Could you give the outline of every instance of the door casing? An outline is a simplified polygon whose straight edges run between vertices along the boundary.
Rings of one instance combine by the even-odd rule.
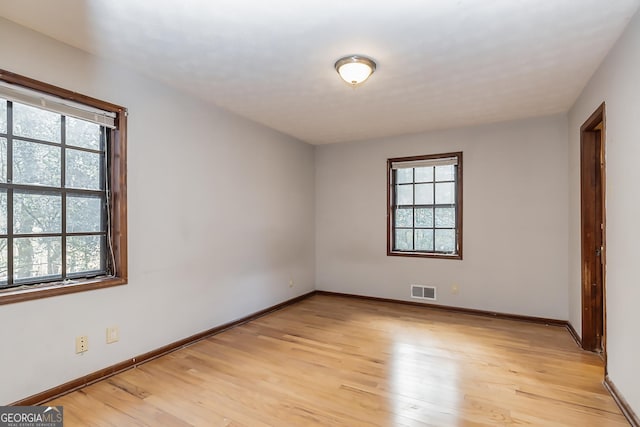
[[[582,289],[582,346],[585,350],[601,352],[606,359],[606,312],[605,273],[606,269],[605,256],[606,243],[605,202],[605,106],[603,102],[598,108],[581,127],[580,131],[581,165],[581,247]]]

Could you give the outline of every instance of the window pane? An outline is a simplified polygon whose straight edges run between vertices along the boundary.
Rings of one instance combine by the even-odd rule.
[[[61,183],[61,171],[60,148],[58,147],[18,140],[13,140],[13,183],[41,185],[60,187]]]
[[[14,280],[26,280],[44,277],[61,277],[61,237],[39,237],[37,238],[15,238],[13,245],[14,254],[13,258],[14,264]]]
[[[6,100],[0,98],[0,133],[7,133],[7,104]]]
[[[444,166],[435,166],[435,177],[436,181],[453,181],[455,178],[455,170],[454,165],[448,165]]]
[[[7,194],[6,190],[0,190],[0,234],[7,234],[8,221],[7,212]]]
[[[100,138],[101,132],[101,127],[97,124],[78,119],[71,117],[66,117],[65,121],[66,135],[65,144],[97,150],[101,150]]]
[[[435,204],[455,204],[455,183],[436,183],[435,186]]]
[[[13,209],[14,215],[13,221],[14,233],[21,234],[50,233],[57,233],[61,232],[61,196],[29,193],[20,193],[16,192],[13,197],[14,203]]]
[[[395,229],[395,250],[413,250],[413,229]]]
[[[90,272],[101,271],[101,258],[103,239],[101,236],[69,236],[67,239],[67,274]]]
[[[7,239],[3,237],[0,241],[0,286],[6,284],[8,280],[8,262],[7,255],[8,257],[7,244]]]
[[[415,168],[415,181],[418,182],[432,182],[433,180],[433,167],[421,167],[419,168]]]
[[[14,102],[13,105],[13,129],[14,135],[60,143],[61,139],[61,115],[52,112]]]
[[[456,247],[455,236],[455,230],[449,229],[435,229],[435,251],[442,252],[453,253]]]
[[[86,189],[100,189],[100,156],[99,154],[80,151],[71,149],[66,149],[66,187]]]
[[[435,227],[440,227],[455,228],[455,208],[435,208]]]
[[[396,209],[395,216],[395,227],[413,227],[413,209]]]
[[[415,224],[416,227],[433,227],[433,208],[421,208],[416,210],[416,214],[415,212],[416,217]]]
[[[434,242],[433,231],[432,229],[425,230],[421,229],[417,229],[415,232],[415,250],[420,251],[433,251],[433,246]]]
[[[397,196],[396,205],[413,205],[413,185],[396,185]]]
[[[5,183],[7,179],[7,138],[0,138],[0,182]]]
[[[415,203],[417,205],[428,205],[433,204],[433,184],[416,184],[415,186],[416,190]]]
[[[411,168],[405,168],[401,169],[397,169],[396,172],[396,183],[412,183],[413,181],[413,169]]]
[[[72,196],[67,196],[67,232],[73,233],[78,232],[95,232],[102,231],[102,221],[101,217],[102,209],[102,198],[96,197]]]
[[[420,256],[432,255],[442,257],[447,257],[457,254],[457,245],[461,238],[457,227],[461,225],[461,220],[458,216],[458,205],[462,197],[457,180],[462,178],[462,169],[457,165],[447,165],[453,156],[449,154],[429,154],[429,155],[410,157],[411,161],[400,163],[403,159],[390,159],[393,163],[416,167],[394,170],[394,180],[388,190],[393,202],[392,234],[389,245],[391,250],[401,255],[413,254]],[[461,164],[461,156],[456,153],[456,157]]]

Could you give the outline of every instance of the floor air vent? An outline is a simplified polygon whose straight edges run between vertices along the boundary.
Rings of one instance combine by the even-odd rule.
[[[411,285],[411,297],[413,298],[431,300],[436,301],[436,288],[433,286]]]

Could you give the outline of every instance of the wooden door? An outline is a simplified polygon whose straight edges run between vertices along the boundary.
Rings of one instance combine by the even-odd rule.
[[[604,181],[605,177],[604,146],[604,104],[581,126],[581,189],[582,251],[582,345],[585,350],[605,352],[605,212]]]

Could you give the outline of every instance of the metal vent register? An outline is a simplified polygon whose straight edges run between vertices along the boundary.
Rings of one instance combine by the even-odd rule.
[[[433,286],[411,285],[411,297],[413,298],[431,300],[436,301],[436,288]]]

